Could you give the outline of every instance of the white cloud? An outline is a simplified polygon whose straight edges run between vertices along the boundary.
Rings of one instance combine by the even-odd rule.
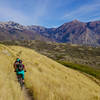
[[[26,16],[21,12],[12,8],[5,6],[0,6],[0,18],[2,18],[6,20],[10,20],[18,22],[24,24],[26,24],[27,20],[28,22],[28,17]]]
[[[100,9],[100,3],[95,3],[88,5],[84,5],[79,8],[78,8],[75,10],[69,13],[68,11],[67,14],[66,13],[63,17],[63,19],[71,19],[72,20],[78,18],[83,18],[96,11],[99,9]],[[99,12],[98,11],[98,13],[99,13]],[[95,17],[95,19],[96,19],[96,18]]]
[[[34,13],[33,20],[35,24],[39,24],[40,19],[41,21],[40,17],[44,16],[46,13],[48,8],[49,2],[49,0],[45,0],[41,1],[43,0],[38,0],[38,2],[35,9],[35,12],[32,13]]]
[[[90,20],[94,21],[99,20],[100,22],[100,16],[92,18],[88,21],[92,21]]]
[[[51,10],[51,9],[54,10],[60,7],[64,6],[64,4],[63,0],[37,0],[38,2],[36,5],[35,10],[36,11],[32,13],[34,13],[33,19],[33,23],[36,24],[40,24],[40,23],[42,19],[40,18],[44,17],[45,18],[47,14],[47,16],[49,19],[52,15],[49,14],[49,10]],[[76,0],[66,0],[65,3],[67,5],[73,2],[74,1]],[[53,8],[54,8],[55,9],[53,9]],[[52,11],[52,12],[53,12],[54,11]],[[54,16],[54,15],[53,14],[53,16]]]

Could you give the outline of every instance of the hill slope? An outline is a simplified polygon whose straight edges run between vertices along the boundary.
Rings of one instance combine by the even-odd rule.
[[[18,46],[8,46],[0,45],[0,58],[2,62],[0,62],[0,64],[3,66],[0,66],[1,71],[0,72],[1,79],[0,77],[0,97],[2,97],[2,100],[13,100],[12,97],[13,98],[15,94],[17,95],[15,100],[16,100],[21,97],[20,92],[19,86],[15,79],[16,78],[12,68],[13,67],[13,63],[16,57],[18,56],[22,59],[24,64],[25,64],[27,71],[25,76],[25,80],[26,86],[27,87],[30,89],[33,94],[34,98],[34,100],[100,100],[100,86],[96,83],[93,80],[77,71],[67,68],[52,60],[42,55],[41,55],[30,49]],[[8,92],[9,93],[4,99],[4,91],[6,88],[7,92],[5,92],[5,96]],[[3,76],[5,77],[7,81],[6,81],[7,83],[6,84],[4,80],[5,79],[1,77]],[[5,88],[4,90],[1,86],[5,86]],[[13,88],[13,84],[14,82],[15,86]],[[9,99],[9,95],[10,95],[11,98]],[[9,86],[9,88],[7,91],[7,89]],[[3,85],[5,83],[6,85]],[[7,85],[8,86],[7,88],[6,86]],[[18,99],[21,100],[23,99]],[[2,95],[1,93],[2,91]],[[24,98],[23,100],[25,100]],[[22,96],[23,98],[23,95]]]
[[[16,76],[14,72],[13,67],[14,55],[8,50],[6,46],[2,45],[0,45],[0,100],[28,100],[27,96],[25,96],[24,92],[22,92],[18,83],[17,80]]]
[[[5,41],[0,42],[1,43],[8,45],[17,45],[27,47],[32,49],[48,57],[53,59],[54,60],[64,61],[78,64],[87,65],[98,69],[99,68],[100,70],[100,47],[97,47],[85,46],[73,44],[61,43],[48,42],[40,41],[35,41],[33,40],[29,41],[25,40],[27,41]]]

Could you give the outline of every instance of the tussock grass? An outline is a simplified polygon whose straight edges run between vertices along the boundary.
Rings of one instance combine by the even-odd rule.
[[[13,56],[12,58],[12,54],[9,52],[7,47],[3,45],[0,45],[0,100],[26,100],[26,98],[22,91],[21,90],[16,78],[16,74],[14,73],[13,64],[14,60],[15,60]]]
[[[66,62],[67,61],[56,61],[64,65],[65,66],[69,67],[70,68],[78,70],[82,72],[84,72],[97,78],[100,79],[100,69],[96,69],[92,67],[85,65],[78,64]]]
[[[15,41],[17,40],[13,41],[9,40],[10,41],[0,41],[0,43],[2,43],[8,45],[18,45],[30,48],[37,51],[38,52],[44,55],[46,55],[46,56],[55,60],[61,60],[75,63],[80,64],[88,65],[92,67],[99,68],[100,70],[100,46],[98,47],[85,46],[81,45],[61,43],[47,42],[36,40],[29,40]]]
[[[34,98],[34,100],[100,100],[100,86],[91,79],[88,77],[87,77],[79,72],[72,69],[66,67],[50,59],[45,56],[41,55],[30,49],[22,47],[16,46],[8,46],[13,54],[14,56],[15,54],[17,58],[18,53],[21,52],[20,57],[23,61],[24,65],[25,64],[27,71],[25,75],[25,81],[27,88],[29,88],[31,93],[33,94]]]

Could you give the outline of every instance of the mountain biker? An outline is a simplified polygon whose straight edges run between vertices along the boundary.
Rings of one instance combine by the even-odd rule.
[[[18,68],[16,68],[19,63],[20,59],[18,58],[17,57],[15,62],[14,63],[14,68],[16,73],[16,69]]]
[[[22,60],[19,60],[19,64],[16,65],[16,73],[18,77],[18,75],[22,75],[23,84],[24,82],[24,72],[26,72],[26,70],[24,64],[22,64]]]

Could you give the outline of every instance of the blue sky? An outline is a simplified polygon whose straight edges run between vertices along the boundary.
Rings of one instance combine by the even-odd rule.
[[[38,25],[48,27],[56,27],[61,25],[66,22],[73,21],[71,20],[77,19],[84,22],[92,21],[96,20],[100,20],[100,0],[0,0],[0,21],[14,21],[19,23],[23,25]]]

